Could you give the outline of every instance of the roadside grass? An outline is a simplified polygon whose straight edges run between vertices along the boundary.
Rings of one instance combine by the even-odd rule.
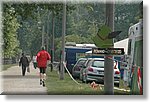
[[[4,71],[13,66],[17,66],[17,64],[6,64],[8,65],[3,65],[1,66],[1,70],[0,71]]]
[[[124,81],[122,80],[120,80],[120,84],[119,88],[123,88],[124,89],[129,90],[131,89],[127,86],[124,86]]]
[[[52,71],[52,72],[48,70],[47,71],[47,75],[46,86],[48,90],[48,94],[51,95],[104,95],[104,90],[103,86],[102,89],[92,89],[90,86],[90,84],[87,84],[83,83],[79,80],[77,80],[81,85],[76,84],[69,76],[66,72],[64,75],[64,80],[60,80],[59,77],[59,76],[56,71]],[[130,93],[131,92],[127,92],[116,90],[114,90],[114,95],[129,95]]]

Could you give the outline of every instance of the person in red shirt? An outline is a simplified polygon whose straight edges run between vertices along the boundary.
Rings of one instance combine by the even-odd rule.
[[[47,61],[50,60],[51,60],[51,56],[50,55],[45,49],[45,47],[42,47],[41,52],[40,50],[37,54],[37,60],[36,58],[37,62],[37,65],[40,70],[40,85],[44,84],[43,85],[44,88],[45,85],[46,75]]]

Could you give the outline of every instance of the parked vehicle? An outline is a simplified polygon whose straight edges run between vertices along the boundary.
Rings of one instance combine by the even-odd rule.
[[[80,58],[77,62],[72,69],[72,76],[75,78],[79,78],[80,76],[80,71],[83,67],[84,63],[86,62],[87,58]]]
[[[74,65],[75,65],[78,59],[81,58],[86,58],[85,52],[92,50],[92,48],[93,48],[97,47],[93,44],[66,44],[65,49],[65,57],[67,64],[66,65],[70,73],[72,73],[73,64]]]
[[[84,63],[81,70],[80,71],[80,79],[83,83],[84,82],[83,79],[83,73],[84,69],[88,67],[89,63],[93,58],[87,58],[86,62]]]
[[[89,61],[86,65],[81,73],[82,78],[81,79],[82,81],[86,83],[94,81],[99,82],[104,82],[104,58],[91,58],[93,59],[89,59]],[[119,87],[120,75],[120,71],[119,71],[117,62],[114,61],[114,84]]]
[[[127,69],[126,73],[127,73],[128,80],[126,80],[128,83],[130,87],[132,95],[133,94],[143,94],[143,19],[140,20],[140,21],[129,28],[129,36],[128,47],[127,62],[128,62]]]

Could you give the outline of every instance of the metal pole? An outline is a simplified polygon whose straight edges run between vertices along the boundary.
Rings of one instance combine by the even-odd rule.
[[[113,56],[111,55],[105,55],[104,68],[104,88],[105,94],[112,95],[114,94],[114,70],[113,65],[114,63],[112,62],[114,61],[108,58],[109,57],[113,58]],[[112,29],[113,32],[114,30],[114,5],[111,1],[111,3],[107,3],[106,6],[106,22],[107,20],[106,24]]]
[[[63,80],[64,78],[64,67],[63,62],[65,62],[65,35],[66,31],[65,33],[66,29],[66,1],[62,2],[64,3],[63,6],[63,15],[62,28],[62,51],[61,55],[62,53],[61,58],[61,65],[60,76],[60,80]]]
[[[47,46],[46,47],[48,52],[49,46],[49,42],[48,44],[49,36],[49,20],[50,12],[48,10],[48,15],[47,28],[47,34],[46,41],[47,45],[46,43]]]
[[[44,26],[43,24],[42,33],[42,46],[44,46]]]
[[[54,11],[52,11],[52,42],[51,55],[52,59],[51,57],[51,61],[53,64],[54,58],[54,36],[55,24],[55,20]],[[51,72],[53,69],[53,65],[52,63],[51,66]]]

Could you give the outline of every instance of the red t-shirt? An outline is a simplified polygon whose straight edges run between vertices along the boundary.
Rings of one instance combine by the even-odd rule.
[[[39,51],[37,55],[37,59],[35,60],[37,60],[37,64],[39,68],[46,68],[47,64],[47,60],[50,60],[51,59],[50,55],[47,51],[43,50]]]

